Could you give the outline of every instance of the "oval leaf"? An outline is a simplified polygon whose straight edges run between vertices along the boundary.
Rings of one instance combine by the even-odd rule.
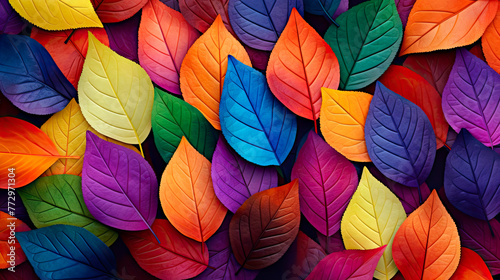
[[[202,1],[194,0],[179,0],[179,7],[181,12],[188,22],[194,27],[201,32],[205,33],[214,22],[217,21],[217,17],[220,17],[228,31],[234,35],[234,32],[230,24],[228,13],[228,8],[229,0],[206,0]]]
[[[493,21],[487,28],[481,38],[481,42],[482,50],[484,51],[484,55],[489,66],[493,68],[497,73],[500,73],[500,51],[497,46],[500,44],[500,11],[498,11],[497,11],[496,15]],[[500,4],[498,9],[500,10]]]
[[[107,23],[120,22],[127,19],[131,17],[135,14],[148,3],[148,0],[91,0],[92,4],[95,9],[97,14],[102,22]]]
[[[493,280],[492,276],[486,265],[480,256],[476,253],[468,248],[462,247],[461,252],[461,257],[460,262],[457,269],[453,275],[450,280],[475,279],[480,280]]]
[[[18,219],[4,212],[0,212],[0,269],[5,269],[10,268],[9,273],[13,274],[17,274],[18,266],[26,261],[26,256],[22,250],[20,244],[15,238],[15,234],[31,230],[25,223]],[[12,236],[12,232],[15,232],[14,236]],[[10,269],[15,269],[15,273],[13,270]],[[12,255],[14,258],[12,261]]]

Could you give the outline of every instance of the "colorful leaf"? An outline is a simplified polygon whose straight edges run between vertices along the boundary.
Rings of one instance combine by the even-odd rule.
[[[331,236],[340,229],[340,224],[344,211],[356,189],[358,178],[355,167],[344,157],[326,143],[315,133],[312,130],[308,135],[307,140],[301,148],[293,168],[291,179],[299,179],[299,187],[301,212],[312,225],[322,234],[326,236]]]
[[[235,151],[245,159],[253,163],[264,166],[282,164],[292,148],[295,139],[297,127],[296,117],[273,96],[266,82],[265,76],[258,71],[245,65],[232,56],[229,56],[226,77],[222,93],[220,105],[220,119],[222,131],[227,141]],[[253,135],[249,139],[248,135]]]
[[[179,0],[179,7],[181,12],[188,22],[194,27],[201,32],[204,33],[209,29],[212,24],[216,21],[219,16],[225,26],[230,33],[234,35],[230,22],[228,14],[228,10],[229,0],[206,0],[202,1],[194,0]]]
[[[3,280],[26,280],[28,279],[37,280],[39,279],[29,262],[24,262],[24,263],[17,265],[16,265],[14,273],[8,269],[4,269],[0,270],[0,279]]]
[[[114,243],[118,236],[117,232],[97,221],[90,213],[85,204],[82,192],[81,177],[73,175],[53,175],[55,176],[43,177],[36,180],[24,188],[19,189],[19,193],[28,211],[31,220],[36,227],[40,228],[58,224],[63,224],[77,226],[81,227],[91,232],[101,240],[108,246]]]
[[[278,186],[278,176],[275,167],[263,167],[255,165],[245,160],[232,150],[222,136],[218,140],[212,163],[211,174],[215,193],[220,201],[234,214],[242,204],[251,196],[258,192]]]
[[[494,19],[491,24],[487,27],[482,37],[481,36],[482,50],[484,51],[484,55],[489,66],[493,68],[497,73],[500,73],[500,53],[497,47],[500,43],[500,13],[498,10]],[[499,8],[500,11],[500,5]]]
[[[322,88],[322,99],[320,125],[322,133],[327,143],[351,161],[370,162],[365,140],[365,123],[369,109],[370,103],[373,96],[364,92],[346,91],[342,91],[326,88]]]
[[[17,34],[21,32],[24,27],[24,23],[19,15],[14,10],[10,4],[8,0],[0,0],[0,25],[3,25],[0,29],[0,34],[4,33],[7,34]]]
[[[293,267],[292,272],[287,275],[290,278],[297,277],[293,279],[305,279],[313,270],[320,261],[325,258],[326,254],[323,248],[301,231],[299,231],[296,241],[292,244],[289,250],[284,256],[289,258],[292,262],[289,267]]]
[[[462,247],[461,252],[461,257],[460,262],[457,269],[453,275],[450,279],[451,280],[472,279],[493,280],[492,276],[482,258],[476,253],[468,248]]]
[[[311,26],[304,20],[296,9],[293,9],[287,24],[276,44],[271,54],[266,74],[270,88],[274,95],[288,108],[297,115],[314,121],[319,118],[321,103],[321,88],[324,87],[337,89],[339,82],[339,68],[337,59],[331,48]]]
[[[329,18],[334,18],[334,14],[335,14],[339,6],[340,6],[341,0],[312,0],[310,1],[304,1],[305,11],[312,14],[319,15],[323,15]]]
[[[212,164],[191,146],[184,136],[182,139],[176,151],[169,162],[161,178],[160,191],[160,197],[161,205],[166,216],[175,228],[184,235],[197,241],[204,242],[214,234],[220,226],[223,221],[227,210],[224,206],[218,199],[215,194],[210,173]]]
[[[295,180],[290,183],[285,185],[260,192],[253,195],[240,207],[231,220],[229,231],[231,246],[236,259],[240,263],[242,267],[250,269],[261,269],[274,263],[282,257],[295,239],[299,231],[300,217],[299,194],[298,180]]]
[[[426,0],[417,0],[412,9],[405,30],[403,42],[401,48],[400,55],[454,48],[471,44],[481,37],[487,27],[493,20],[497,11],[498,1],[492,1],[482,0],[478,1],[462,0],[444,0],[440,1]]]
[[[150,0],[142,10],[142,18],[139,30],[139,45],[138,54],[140,63],[155,83],[169,92],[176,94],[181,94],[180,88],[179,75],[181,64],[188,50],[199,36],[199,34],[184,18],[180,13],[166,6],[158,0]]]
[[[6,269],[10,267],[16,267],[26,261],[26,256],[22,250],[20,245],[15,237],[15,234],[31,230],[25,223],[18,219],[4,212],[0,212],[0,269]],[[16,272],[8,271],[11,273],[15,273]],[[14,236],[11,232],[15,232]]]
[[[419,187],[427,178],[432,168],[436,152],[436,141],[432,126],[425,114],[418,106],[388,89],[378,81],[377,83],[374,96],[370,106],[365,127],[366,144],[370,157],[377,168],[389,179],[410,187]]]
[[[76,94],[75,89],[59,69],[50,55],[42,45],[27,36],[0,34],[0,80],[0,91],[15,105],[22,110],[32,114],[45,115],[54,113],[63,109]]]
[[[467,129],[472,135],[484,144],[491,147],[500,144],[500,75],[497,73],[484,62],[464,49],[457,50],[455,63],[443,93],[442,107],[446,118],[453,129],[458,132],[463,128]]]
[[[138,31],[141,17],[141,13],[137,13],[137,14],[126,20],[116,23],[110,23],[103,25],[106,31],[109,39],[109,47],[114,51],[120,55],[128,59],[133,61],[138,62]]]
[[[106,23],[110,23],[119,22],[127,19],[131,17],[138,12],[148,3],[148,0],[91,0],[92,4],[95,9],[97,14],[102,22]]]
[[[220,130],[219,113],[219,104],[227,68],[227,59],[228,55],[232,55],[238,60],[247,65],[251,65],[249,57],[242,45],[233,37],[223,25],[221,17],[219,15],[212,25],[191,47],[183,60],[180,72],[180,85],[184,100],[200,110],[207,119],[216,129]],[[213,0],[207,0],[202,3],[211,2]],[[180,1],[181,8],[184,1]]]
[[[403,26],[406,26],[410,12],[416,0],[395,0],[395,3],[397,7],[398,13],[401,19]]]
[[[402,25],[395,4],[393,0],[370,0],[354,7],[339,16],[336,20],[340,27],[332,25],[325,34],[325,40],[332,48],[339,60],[340,70],[340,88],[347,90],[354,90],[362,88],[372,83],[387,69],[397,53],[402,37]]]
[[[406,280],[421,279],[449,279],[455,271],[460,261],[460,242],[458,232],[455,223],[441,202],[435,190],[434,190],[424,204],[408,216],[396,233],[393,244],[392,250],[394,261]]]
[[[339,252],[345,250],[340,230],[333,235],[328,237],[327,237],[319,233],[317,235],[319,243],[328,255],[335,252]]]

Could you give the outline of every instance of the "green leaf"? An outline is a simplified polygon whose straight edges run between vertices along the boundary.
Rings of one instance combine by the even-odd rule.
[[[205,118],[198,109],[180,99],[155,87],[155,92],[154,103],[152,113],[152,126],[156,147],[167,164],[180,143],[182,136],[184,136],[194,148],[208,159],[211,160],[219,136],[218,133]]]
[[[370,84],[380,77],[389,66],[397,53],[401,42],[403,33],[402,25],[394,0],[371,0],[358,5],[341,14],[336,20],[340,27],[332,25],[327,31],[324,38],[327,43],[331,46],[339,61],[340,69],[340,88],[347,90],[354,90],[362,88]]]
[[[94,234],[109,247],[119,237],[117,232],[99,222],[91,215],[84,202],[81,183],[81,177],[74,175],[64,174],[44,177],[40,177],[32,183],[18,190],[22,200],[34,225],[38,228],[41,228],[57,224],[61,224],[72,225],[84,228]]]

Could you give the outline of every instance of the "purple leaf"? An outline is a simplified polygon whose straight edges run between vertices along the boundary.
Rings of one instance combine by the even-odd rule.
[[[300,151],[292,171],[292,180],[298,178],[299,182],[300,205],[301,211],[309,222],[322,234],[328,236],[332,235],[340,229],[340,223],[343,213],[356,189],[358,182],[358,178],[356,170],[353,164],[329,145],[319,136],[315,133],[311,131],[308,136],[306,141]]]
[[[0,34],[4,33],[7,34],[19,34],[22,30],[24,26],[24,23],[22,19],[14,10],[10,5],[8,0],[0,0]]]
[[[128,59],[138,62],[138,32],[141,16],[140,11],[130,18],[126,20],[116,23],[112,23],[104,24],[104,27],[107,33],[109,40],[109,47],[120,55]]]
[[[401,19],[403,26],[406,26],[410,12],[416,0],[395,0],[395,5],[396,3],[398,13]]]
[[[0,189],[0,211],[4,212],[8,214],[21,220],[29,225],[33,225],[30,219],[27,211],[20,197],[14,197],[15,201],[13,201],[11,197],[9,206],[9,190],[5,189]],[[15,204],[14,205],[11,203],[15,202]]]
[[[340,230],[333,235],[329,237],[327,237],[319,233],[318,234],[318,239],[320,244],[325,250],[327,254],[330,254],[335,252],[339,252],[345,250]]]
[[[235,213],[240,206],[251,196],[256,193],[270,188],[277,187],[278,183],[277,170],[273,167],[264,167],[258,166],[243,159],[233,150],[229,146],[222,136],[220,136],[213,156],[211,174],[216,195],[219,199],[231,212]]]
[[[163,3],[169,7],[179,12],[180,12],[179,4],[178,0],[159,0]]]
[[[84,200],[91,214],[102,223],[115,228],[134,231],[148,229],[155,219],[158,205],[158,183],[154,172],[150,165],[137,153],[125,147],[103,140],[91,132],[87,131],[87,140],[82,173],[82,188]]]
[[[349,6],[349,0],[341,0],[339,5],[332,17],[334,19],[338,17],[341,14],[348,10]]]
[[[456,51],[456,59],[448,80],[442,95],[442,103],[443,111],[448,122],[453,129],[458,132],[463,128],[467,129],[473,136],[487,146],[491,147],[500,144],[500,75],[496,72],[483,61],[462,47]]]

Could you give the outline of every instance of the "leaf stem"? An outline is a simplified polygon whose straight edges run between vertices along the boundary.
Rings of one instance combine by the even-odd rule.
[[[331,22],[337,27],[339,27],[339,25],[326,10],[324,6],[321,2],[321,0],[317,0],[317,1],[321,7],[324,13]]]
[[[67,38],[64,42],[64,44],[67,44],[72,36],[73,36],[76,31],[76,29],[73,29],[69,36]]]

